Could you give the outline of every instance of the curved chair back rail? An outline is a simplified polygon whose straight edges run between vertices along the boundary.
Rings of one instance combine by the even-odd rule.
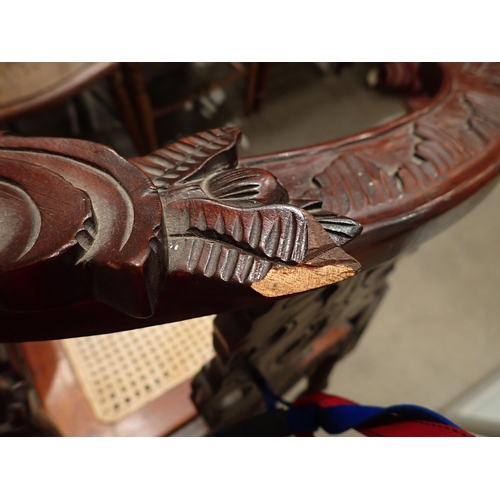
[[[286,188],[292,197],[322,200],[324,209],[351,217],[364,225],[362,235],[347,245],[346,249],[361,262],[364,270],[391,259],[432,237],[470,210],[493,186],[491,182],[500,171],[500,66],[496,64],[442,64],[443,75],[439,92],[424,108],[366,132],[315,146],[243,160],[244,166],[263,168],[273,173]]]
[[[74,196],[80,199],[79,219],[85,230],[74,245],[77,266],[68,267],[80,281],[78,286],[60,283],[72,293],[60,293],[54,284],[47,285],[46,307],[34,296],[32,307],[22,311],[22,303],[0,304],[1,341],[38,340],[114,332],[227,311],[273,304],[272,279],[263,287],[254,286],[273,272],[282,276],[282,265],[300,274],[315,267],[315,279],[306,278],[310,289],[337,281],[357,272],[359,265],[339,248],[343,246],[367,270],[388,262],[441,231],[472,208],[491,188],[500,168],[500,64],[443,64],[440,89],[425,107],[385,125],[340,140],[287,152],[245,159],[238,164],[234,149],[237,133],[230,129],[199,134],[147,156],[125,161],[105,148],[80,141],[0,137],[0,146],[3,162],[20,161],[33,163],[32,153],[58,152],[58,161],[50,159],[46,178],[59,174],[54,162],[76,162],[91,176],[98,170],[102,187],[89,195],[81,182]],[[215,243],[222,245],[217,255],[237,255],[234,260],[250,250],[243,235],[243,243],[235,246],[237,227],[227,228],[227,217],[251,226],[252,210],[260,215],[263,231],[273,235],[278,218],[283,232],[286,218],[307,234],[293,252],[286,255],[263,244],[254,255],[252,272],[244,279],[234,273],[226,277],[219,266],[210,271],[208,263],[202,271],[192,258],[197,248],[182,246],[203,236],[203,251],[211,258]],[[108,189],[114,192],[114,210],[122,210],[123,220],[118,219],[107,229],[114,235],[109,244],[95,235],[109,219],[105,215],[97,225],[89,212],[105,213],[98,196]],[[223,214],[223,229],[219,220],[196,222],[195,228],[187,229],[183,216],[201,211]],[[328,282],[318,267],[346,273]],[[102,253],[110,244],[120,247],[110,268],[108,254]],[[308,289],[291,287],[280,292],[280,296]],[[92,247],[93,260],[87,262],[80,256]],[[144,212],[131,223],[126,213]],[[137,230],[136,223],[144,224],[144,242]],[[354,221],[360,222],[364,229],[358,238]],[[55,268],[61,270],[68,262],[59,259]],[[324,238],[330,226],[333,242]],[[349,234],[336,234],[342,225]],[[245,184],[258,187],[240,191]],[[132,241],[122,237],[127,230]],[[197,200],[205,197],[203,208]],[[155,196],[160,194],[161,208]],[[149,205],[145,211],[141,199]],[[124,268],[120,259],[127,258]],[[235,260],[237,270],[241,260]]]

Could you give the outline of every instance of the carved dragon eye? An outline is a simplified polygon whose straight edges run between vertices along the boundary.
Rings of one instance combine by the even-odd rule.
[[[283,203],[287,203],[289,199],[287,191],[281,185],[273,175],[266,171],[258,169],[234,169],[234,170],[223,172],[209,179],[206,188],[210,195],[219,200],[229,202],[234,201],[241,202],[247,200],[256,201],[265,205]]]

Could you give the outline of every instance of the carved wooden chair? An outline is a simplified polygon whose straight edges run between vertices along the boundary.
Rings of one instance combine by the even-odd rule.
[[[18,119],[26,117],[32,117],[38,112],[48,110],[59,104],[63,103],[93,84],[106,78],[109,84],[123,123],[138,151],[147,151],[146,138],[138,123],[138,116],[142,116],[143,107],[139,107],[137,112],[135,107],[142,102],[140,93],[135,95],[140,89],[131,85],[128,73],[128,66],[114,62],[87,63],[83,62],[75,63],[28,63],[0,63],[0,123],[3,127],[7,124],[16,129],[12,124]]]
[[[143,73],[143,63],[122,63],[121,66],[131,98],[134,103],[143,137],[143,147],[137,150],[142,153],[150,152],[158,148],[158,136],[155,122],[160,118],[181,109],[187,104],[191,104],[195,101],[208,95],[216,89],[223,89],[239,80],[245,80],[245,113],[250,114],[258,109],[260,102],[263,98],[262,88],[262,81],[267,67],[265,63],[252,62],[247,64],[235,62],[225,64],[219,63],[219,65],[227,67],[230,71],[223,76],[209,79],[173,101],[167,102],[160,106],[153,106],[153,100]]]
[[[212,430],[265,410],[259,383],[264,380],[280,395],[306,376],[310,390],[322,389],[335,362],[353,348],[386,291],[386,278],[399,257],[446,228],[473,207],[492,189],[500,169],[500,65],[473,63],[406,67],[422,91],[411,113],[392,122],[340,140],[291,151],[238,160],[236,150],[239,130],[228,128],[198,133],[144,157],[125,160],[104,146],[75,140],[0,136],[0,308],[1,342],[22,344],[19,365],[27,365],[43,409],[51,415],[65,413],[61,421],[79,422],[83,435],[169,434],[200,413]],[[111,426],[95,422],[64,349],[36,341],[128,331],[217,313],[212,336],[216,355],[196,376],[148,404],[147,409]],[[387,68],[377,75],[377,84],[395,88],[409,76],[402,68],[391,81]],[[137,423],[148,417],[148,431]],[[70,425],[62,433],[77,433]]]

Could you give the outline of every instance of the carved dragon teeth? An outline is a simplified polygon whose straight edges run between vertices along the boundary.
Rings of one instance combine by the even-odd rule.
[[[244,227],[244,241],[250,245],[254,250],[259,246],[260,238],[262,230],[262,222],[261,217],[259,212],[251,213],[251,218]]]
[[[307,248],[307,222],[302,212],[298,209],[293,207],[273,206],[260,207],[252,209],[233,209],[214,201],[193,199],[194,200],[178,200],[168,204],[170,226],[169,230],[171,235],[176,237],[187,236],[193,236],[195,230],[198,237],[218,241],[252,253],[256,256],[287,264],[295,264],[303,261]]]
[[[281,226],[281,219],[276,219],[270,227],[264,228],[261,238],[261,249],[268,257],[272,257],[279,254],[277,252],[280,241],[282,239]]]
[[[274,264],[273,262],[238,249],[229,247],[220,242],[198,238],[172,238],[169,248],[172,267],[177,271],[182,271],[202,275],[206,277],[222,279],[222,281],[250,285],[264,277]],[[184,259],[186,254],[188,258]]]
[[[221,265],[219,273],[222,280],[228,282],[233,278],[234,272],[238,262],[238,255],[239,253],[237,249],[231,248],[223,247],[221,262]]]
[[[233,223],[232,226],[228,226],[228,231],[229,233],[233,238],[236,242],[241,242],[243,237],[244,232],[243,225],[241,219],[237,213],[236,215],[233,219]]]

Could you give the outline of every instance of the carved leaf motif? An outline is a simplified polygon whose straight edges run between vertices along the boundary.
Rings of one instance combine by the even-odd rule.
[[[341,156],[322,172],[314,177],[314,182],[320,186],[320,190],[303,193],[307,196],[322,198],[326,202],[325,207],[332,212],[346,214],[350,212],[358,212],[368,205],[374,206],[389,199],[394,199],[401,195],[394,174],[398,169],[400,163],[392,159],[392,155],[385,159],[384,168],[380,168],[373,161],[356,154],[346,154]],[[328,198],[322,193],[328,193]]]
[[[237,128],[221,128],[195,134],[156,151],[145,157],[131,159],[130,162],[137,166],[150,176],[156,186],[161,188],[202,178],[211,170],[219,167],[230,168],[237,166],[236,144],[241,133]]]
[[[481,152],[498,131],[500,123],[500,98],[489,94],[470,91],[437,107],[432,114],[423,115],[410,125],[404,125],[370,142],[353,143],[339,148],[339,155],[324,170],[313,177],[312,182],[316,187],[298,195],[321,198],[325,208],[337,213],[351,214],[355,217],[367,207],[389,203],[409,193],[425,189],[452,169]]]

